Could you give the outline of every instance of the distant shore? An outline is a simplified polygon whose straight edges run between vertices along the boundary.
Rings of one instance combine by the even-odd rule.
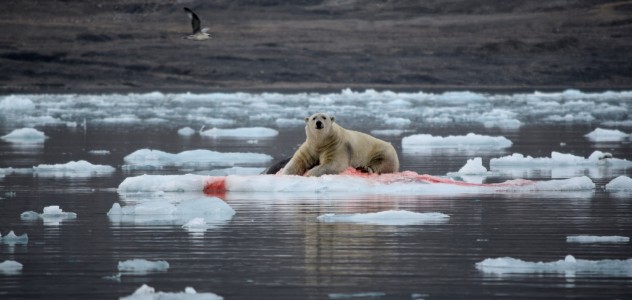
[[[202,26],[210,28],[213,40],[198,42],[181,39],[192,29],[181,4],[165,0],[98,1],[94,0],[65,2],[27,0],[4,3],[0,15],[0,94],[49,93],[143,93],[152,91],[205,93],[212,92],[337,92],[343,89],[440,92],[447,91],[472,91],[505,93],[578,89],[583,91],[632,90],[632,3],[614,1],[596,4],[590,1],[567,1],[562,4],[539,2],[501,2],[489,0],[437,1],[430,3],[416,3],[405,1],[382,3],[367,0],[345,1],[212,1],[194,1],[186,3],[202,18]]]

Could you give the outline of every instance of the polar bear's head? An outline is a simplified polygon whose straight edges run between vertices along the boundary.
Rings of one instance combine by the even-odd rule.
[[[317,113],[305,118],[306,128],[307,134],[311,133],[313,134],[320,135],[328,133],[332,127],[332,126],[335,121],[335,117],[329,115],[325,113]]]

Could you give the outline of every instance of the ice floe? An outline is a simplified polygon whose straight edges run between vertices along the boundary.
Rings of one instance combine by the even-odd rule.
[[[402,147],[404,152],[414,153],[417,152],[424,152],[434,148],[449,148],[475,150],[500,150],[511,147],[512,143],[510,140],[502,136],[492,136],[480,135],[472,133],[469,133],[464,136],[435,136],[428,134],[418,134],[405,137],[402,140]]]
[[[605,185],[605,189],[609,191],[624,191],[622,190],[628,191],[626,190],[632,191],[632,178],[628,177],[624,175],[621,175],[611,180],[609,183]]]
[[[318,216],[317,219],[322,222],[331,223],[337,222],[346,223],[352,223],[376,225],[411,225],[434,224],[443,223],[449,221],[449,215],[436,212],[420,213],[402,210],[391,210],[382,212],[368,213],[342,214],[326,214]]]
[[[14,143],[42,143],[48,138],[45,133],[33,128],[22,128],[14,130],[10,133],[1,137],[0,138],[6,141]]]
[[[214,128],[200,132],[201,136],[218,137],[225,137],[248,138],[260,138],[273,137],[278,135],[278,131],[274,129],[262,127],[250,127],[248,128],[240,128],[226,129]]]
[[[472,159],[468,159],[466,163],[463,167],[459,169],[458,173],[460,174],[467,175],[483,175],[487,174],[488,170],[482,164],[482,159],[481,157],[477,157]]]
[[[366,299],[372,299],[382,297],[386,295],[386,293],[382,292],[360,292],[356,293],[329,293],[328,296],[329,299],[351,299],[355,298]]]
[[[590,141],[595,142],[620,142],[627,139],[630,135],[626,133],[619,130],[613,129],[607,129],[597,128],[589,133],[585,135]]]
[[[196,172],[196,174],[205,175],[216,176],[239,175],[257,175],[262,173],[266,168],[246,167],[232,167],[230,168],[215,169],[213,170]]]
[[[220,296],[213,293],[198,293],[194,288],[190,287],[186,287],[183,292],[157,292],[154,288],[144,284],[140,287],[131,295],[119,298],[119,300],[158,300],[162,299],[177,300],[223,300],[223,297]]]
[[[24,266],[20,263],[16,261],[12,260],[6,260],[0,263],[0,274],[9,275],[16,275],[20,273],[23,267]]]
[[[603,260],[593,260],[577,259],[571,255],[567,255],[563,260],[548,262],[531,262],[509,257],[495,258],[489,258],[477,263],[476,268],[483,272],[498,275],[525,274],[543,274],[552,273],[563,274],[567,277],[584,276],[617,276],[632,277],[632,259],[622,260],[607,259]]]
[[[166,272],[170,266],[168,262],[163,260],[155,261],[151,261],[144,259],[130,259],[132,260],[120,261],[118,263],[118,271],[127,274],[144,275],[153,272]]]
[[[26,96],[16,95],[10,95],[1,100],[0,101],[0,111],[10,112],[14,113],[20,111],[30,111],[35,109],[35,105],[31,99]]]
[[[122,206],[118,203],[114,203],[112,207],[107,214],[111,222],[118,223],[145,224],[168,225],[182,225],[197,217],[203,219],[209,226],[214,225],[220,225],[230,220],[236,211],[226,203],[220,199],[214,197],[198,196],[198,198],[182,200],[178,202],[172,201],[158,197],[153,198],[144,196],[142,202],[136,203],[130,202],[127,206]]]
[[[630,241],[630,237],[618,236],[604,236],[582,235],[575,235],[571,236],[567,236],[566,241],[570,243],[626,243]]]
[[[124,169],[139,169],[169,167],[206,168],[210,166],[224,166],[228,167],[236,165],[249,164],[261,164],[271,161],[272,157],[266,154],[256,153],[247,153],[229,152],[225,153],[201,149],[185,151],[175,154],[164,152],[159,150],[145,149],[140,149],[124,157],[125,164]]]
[[[77,214],[73,212],[64,212],[60,207],[56,205],[52,205],[43,208],[43,212],[41,214],[34,211],[29,211],[23,212],[20,216],[22,220],[28,221],[32,221],[37,220],[42,218],[44,225],[50,225],[55,226],[60,225],[61,222],[65,220],[71,220],[77,218]]]
[[[108,175],[112,173],[116,170],[114,167],[106,165],[95,165],[83,160],[78,161],[73,161],[63,164],[43,164],[33,167],[33,171],[39,176],[68,177],[87,177],[97,175]]]
[[[235,192],[314,193],[392,194],[407,195],[458,194],[500,192],[570,191],[581,191],[594,189],[595,185],[590,178],[584,176],[558,180],[536,181],[514,180],[499,184],[480,185],[464,183],[447,179],[423,175],[408,171],[394,174],[385,174],[372,176],[340,175],[326,175],[319,177],[287,176],[281,175],[255,175],[251,176],[231,175],[224,177],[219,177],[189,174],[185,175],[143,175],[126,178],[118,187],[119,193],[151,192],[200,192],[209,184],[217,180],[221,181],[226,191]]]
[[[10,231],[6,236],[2,237],[1,233],[0,236],[0,242],[6,244],[13,244],[11,245],[18,244],[27,244],[28,242],[28,235],[25,233],[19,236],[18,236],[13,232],[15,231]]]
[[[191,232],[202,232],[206,231],[209,227],[209,225],[204,219],[204,218],[197,217],[192,219],[181,227]]]
[[[195,134],[196,132],[195,130],[190,127],[183,127],[178,130],[177,133],[182,136],[191,136]]]
[[[570,154],[561,153],[553,151],[550,157],[537,157],[525,156],[519,153],[515,153],[511,155],[498,158],[492,158],[490,161],[490,168],[492,172],[498,172],[504,174],[510,174],[514,177],[526,177],[537,171],[545,170],[551,172],[551,177],[556,178],[566,178],[581,175],[587,172],[592,177],[597,178],[601,178],[609,176],[613,173],[619,173],[616,171],[632,167],[632,162],[624,159],[613,158],[611,154],[599,151],[595,151],[587,158]]]

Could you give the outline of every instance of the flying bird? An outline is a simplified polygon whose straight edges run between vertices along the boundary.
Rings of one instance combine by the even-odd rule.
[[[201,23],[199,18],[193,11],[188,8],[184,7],[184,9],[187,14],[191,20],[193,34],[184,37],[182,38],[192,40],[199,41],[206,40],[211,38],[211,36],[208,32],[208,28],[201,28]]]

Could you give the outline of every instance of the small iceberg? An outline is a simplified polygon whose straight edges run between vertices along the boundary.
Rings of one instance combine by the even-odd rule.
[[[196,218],[202,219],[205,223],[214,225],[228,222],[235,215],[235,210],[225,202],[218,198],[212,197],[203,197],[195,199],[189,199],[176,203],[159,199],[152,201],[146,201],[133,205],[128,205],[123,207],[118,203],[114,203],[112,207],[107,214],[110,220],[117,223],[150,224],[158,224],[162,225],[167,224],[182,225]]]
[[[240,164],[259,164],[266,163],[272,160],[272,157],[266,154],[254,153],[225,153],[201,149],[185,151],[175,154],[164,152],[159,150],[145,149],[140,149],[124,157],[125,164],[124,168],[128,169],[174,167],[201,168],[206,168],[210,166],[223,166],[230,167]]]
[[[140,287],[131,295],[119,298],[119,300],[157,300],[161,299],[178,300],[223,300],[223,297],[220,296],[213,293],[198,293],[194,288],[190,287],[186,287],[184,291],[175,293],[169,292],[156,292],[154,288],[144,284]]]
[[[32,221],[42,219],[45,225],[51,225],[55,226],[59,225],[63,220],[67,220],[76,219],[77,214],[72,212],[65,212],[57,205],[52,206],[44,207],[43,211],[44,212],[40,214],[36,212],[32,211],[23,212],[20,216],[22,220],[28,221]]]
[[[12,260],[5,260],[4,262],[0,263],[0,274],[9,275],[16,275],[20,273],[23,267],[24,266],[20,263],[16,261]]]
[[[116,170],[114,167],[106,165],[95,165],[83,160],[78,161],[72,161],[65,164],[55,164],[51,165],[47,164],[43,164],[33,167],[34,172],[39,176],[66,177],[88,177],[96,175],[108,175],[112,173]]]
[[[613,129],[608,129],[596,128],[595,130],[585,135],[590,141],[599,143],[600,142],[620,142],[624,140],[630,136],[626,133],[619,130]]]
[[[214,137],[215,138],[222,137],[245,138],[261,138],[274,137],[278,135],[278,131],[274,129],[262,127],[248,127],[244,128],[224,129],[214,128],[200,132],[202,136]]]
[[[608,191],[624,191],[622,190],[632,191],[632,178],[622,175],[615,178],[605,185],[605,189]]]
[[[565,240],[569,243],[626,243],[630,241],[630,237],[618,236],[603,236],[581,235],[576,235],[572,236],[567,236]]]
[[[43,143],[48,137],[42,132],[36,129],[32,128],[22,128],[20,129],[15,129],[10,133],[6,135],[0,137],[2,139],[9,142],[16,143]]]
[[[28,235],[25,233],[19,236],[18,236],[13,232],[15,231],[10,231],[6,236],[2,237],[0,233],[0,241],[1,243],[13,245],[18,244],[27,244],[28,242]]]
[[[132,274],[143,275],[147,274],[151,272],[164,272],[168,270],[170,266],[168,262],[164,261],[151,261],[144,259],[131,259],[133,260],[119,261],[118,266],[119,272],[130,273]]]
[[[443,223],[448,221],[449,217],[448,215],[434,212],[430,213],[419,213],[402,210],[391,210],[382,212],[370,213],[342,214],[325,214],[318,217],[317,219],[322,222],[335,222],[352,223],[376,225],[410,225],[433,224]]]
[[[610,259],[600,260],[591,260],[577,259],[571,255],[567,255],[563,260],[548,262],[531,262],[509,257],[495,258],[489,258],[477,263],[476,268],[485,273],[490,273],[496,275],[527,274],[543,274],[552,273],[563,274],[568,277],[574,277],[578,275],[599,276],[632,277],[632,259],[622,260],[614,260]]]

